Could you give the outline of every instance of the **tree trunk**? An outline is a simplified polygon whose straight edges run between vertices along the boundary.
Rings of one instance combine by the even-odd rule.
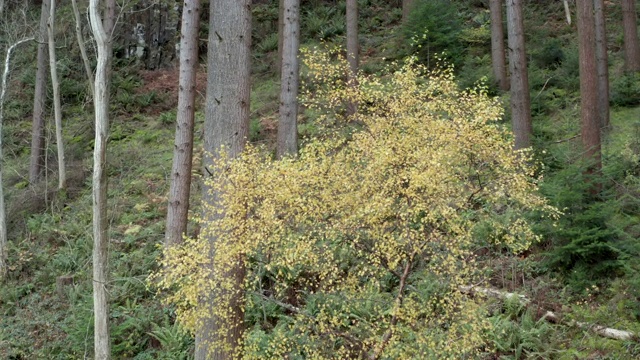
[[[503,22],[502,11],[502,0],[490,0],[491,28],[491,50],[493,73],[500,89],[504,91],[509,90],[509,84],[506,71],[506,66],[504,42]]]
[[[208,56],[208,73],[204,149],[214,157],[219,157],[222,147],[230,158],[238,156],[244,148],[248,137],[250,106],[250,86],[251,0],[219,0],[210,10],[210,18]],[[208,314],[198,325],[196,331],[196,360],[241,358],[240,341],[244,331],[244,298],[242,293],[245,271],[243,259],[238,259],[234,266],[216,270],[217,264],[213,262],[217,239],[208,234],[201,234],[204,241],[210,242],[210,266],[221,276],[215,281],[224,281],[231,285],[233,294],[224,293],[218,286],[210,293],[202,294],[198,302],[203,312]],[[216,298],[226,295],[232,297],[230,307],[224,318],[217,316],[213,311]],[[203,203],[214,207],[218,206],[218,196],[205,184],[203,188]],[[206,157],[203,163],[208,172],[214,160],[210,157]],[[212,220],[217,214],[204,213],[204,220]],[[212,344],[225,345],[211,347]]]
[[[83,62],[89,83],[89,87],[92,97],[94,97],[94,91],[93,74],[90,62],[87,53],[82,33],[81,20],[76,0],[72,0],[72,4],[75,20],[75,27],[76,35]]]
[[[568,0],[563,0],[563,4],[565,12],[566,20],[569,25],[571,25],[572,21],[571,20],[571,14],[569,5]]]
[[[410,15],[414,1],[415,0],[402,0],[402,21],[405,22],[407,21]]]
[[[594,162],[589,172],[598,172],[601,168],[600,137],[600,124],[598,114],[598,88],[596,58],[596,48],[595,25],[593,0],[577,0],[577,24],[578,32],[580,89],[581,99],[581,138],[585,153],[585,158]]]
[[[54,34],[55,14],[55,0],[50,0],[50,14],[48,22],[48,39],[49,61],[53,94],[56,138],[58,161],[58,178],[59,180],[58,189],[61,190],[66,188],[66,177],[65,162],[64,145],[62,131],[62,116],[59,83],[57,75],[57,71]]]
[[[609,86],[608,61],[606,27],[605,22],[606,22],[604,4],[604,0],[593,0],[594,7],[595,25],[596,57],[598,84],[598,115],[600,127],[603,129],[609,128]]]
[[[531,143],[530,137],[532,132],[529,88],[525,44],[523,14],[523,0],[507,0],[507,14],[508,36],[509,60],[511,99],[512,123],[515,140],[515,150],[530,147]]]
[[[3,166],[2,137],[3,114],[4,100],[6,95],[10,61],[12,53],[16,47],[25,42],[33,40],[33,38],[27,38],[19,41],[9,47],[5,58],[4,69],[2,76],[2,81],[0,89],[0,281],[6,276],[7,270],[7,238],[6,217],[4,200],[2,174]]]
[[[636,72],[640,71],[640,43],[638,39],[637,24],[637,16],[635,6],[635,0],[621,0],[622,13],[623,17],[624,51],[625,67],[628,72]]]
[[[179,92],[174,151],[166,228],[165,246],[170,246],[182,243],[183,237],[187,230],[189,202],[191,182],[195,104],[196,88],[196,77],[198,62],[198,39],[200,8],[200,0],[185,0],[183,6],[181,32]]]
[[[277,157],[282,158],[286,156],[296,156],[298,148],[297,139],[298,135],[297,130],[298,100],[297,101],[299,82],[299,62],[298,55],[300,36],[300,25],[299,21],[300,5],[300,0],[285,0],[284,14],[285,22],[284,20],[282,55],[281,86],[279,116],[277,139]]]
[[[47,67],[47,43],[45,34],[47,33],[47,20],[49,16],[50,0],[43,0],[42,3],[38,38],[37,67],[35,81],[32,133],[29,178],[30,184],[35,184],[38,180],[44,164],[44,157],[45,145],[44,130],[45,122],[44,118],[46,94],[46,85],[47,77],[46,73]]]
[[[349,86],[353,87],[357,87],[357,76],[359,65],[359,53],[358,30],[358,7],[357,0],[347,0],[346,5],[346,21],[347,43],[347,58],[349,65],[349,71],[348,78]],[[351,100],[347,105],[347,116],[354,116],[357,112],[357,103]]]
[[[97,61],[95,79],[94,101],[95,113],[94,165],[93,170],[93,235],[94,239],[93,258],[94,341],[95,359],[102,360],[110,358],[110,346],[108,320],[109,309],[107,288],[108,280],[108,240],[107,197],[106,150],[109,120],[109,79],[108,79],[111,54],[110,38],[102,22],[99,10],[100,6],[100,0],[90,0],[90,19],[92,32],[97,44]]]

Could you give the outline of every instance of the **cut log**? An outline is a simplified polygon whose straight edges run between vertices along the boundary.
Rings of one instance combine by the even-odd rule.
[[[638,336],[632,332],[610,328],[604,326],[583,322],[571,321],[569,322],[564,322],[565,325],[570,326],[576,326],[585,330],[589,330],[600,336],[611,339],[624,341],[633,340],[638,340]],[[531,300],[524,295],[502,291],[500,290],[475,286],[462,286],[458,289],[465,294],[481,294],[488,297],[496,298],[506,300],[516,299],[525,307],[531,303]],[[561,316],[551,311],[547,311],[541,318],[555,324],[563,324]]]

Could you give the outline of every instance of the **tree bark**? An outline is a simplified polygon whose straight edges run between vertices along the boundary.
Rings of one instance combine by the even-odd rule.
[[[49,16],[50,0],[42,0],[41,13],[39,28],[37,59],[37,67],[35,81],[31,147],[29,175],[29,180],[31,184],[35,184],[39,179],[44,163],[45,140],[44,135],[44,130],[45,122],[44,118],[46,94],[46,85],[47,77],[46,73],[47,67],[47,43],[45,34],[47,33],[47,20]]]
[[[571,25],[572,21],[571,20],[571,14],[569,5],[568,0],[563,0],[563,2],[565,13],[566,19],[568,24]]]
[[[600,123],[598,115],[598,88],[596,58],[595,20],[594,13],[593,0],[577,0],[577,21],[579,53],[579,65],[581,104],[581,138],[585,153],[585,158],[593,162],[589,172],[598,172],[601,168],[600,135]]]
[[[503,20],[502,11],[502,0],[490,0],[491,28],[491,50],[493,73],[500,89],[504,91],[509,90],[509,84],[506,69],[506,64],[504,42]]]
[[[349,64],[348,85],[353,88],[357,87],[357,76],[359,65],[359,53],[358,30],[358,7],[357,0],[347,0],[346,5],[346,22],[347,44],[347,60]],[[351,100],[347,105],[347,116],[354,116],[357,112],[357,103]]]
[[[532,131],[529,88],[526,55],[524,31],[523,10],[523,0],[506,0],[507,10],[508,41],[511,99],[512,125],[515,138],[515,150],[530,147],[532,143],[530,139]]]
[[[56,138],[58,161],[58,177],[59,181],[58,185],[58,189],[61,190],[66,188],[66,177],[65,162],[64,145],[62,131],[62,115],[60,93],[57,71],[54,34],[55,14],[55,0],[50,0],[50,14],[48,22],[48,39],[49,61],[53,94]]]
[[[7,236],[6,217],[4,200],[2,174],[3,170],[2,134],[4,100],[7,90],[7,83],[11,56],[15,48],[23,43],[33,40],[33,38],[27,38],[19,41],[10,46],[7,50],[4,64],[4,68],[0,90],[0,280],[4,279],[7,273],[8,268],[7,259]]]
[[[111,52],[110,38],[101,19],[100,9],[100,0],[90,0],[90,19],[92,32],[97,44],[97,60],[94,91],[95,123],[94,158],[92,188],[93,204],[93,234],[94,240],[93,257],[94,343],[95,359],[101,360],[110,359],[110,347],[108,318],[109,310],[107,286],[108,282],[108,240],[107,197],[106,151],[109,121],[109,80]]]
[[[622,13],[623,19],[624,52],[625,67],[628,72],[636,72],[640,71],[640,43],[638,38],[637,23],[637,17],[635,5],[635,0],[621,0]]]
[[[598,98],[598,116],[601,129],[605,129],[609,127],[609,85],[608,62],[605,10],[604,5],[604,0],[593,0],[594,7],[595,25],[596,57],[598,84],[597,88]]]
[[[210,18],[208,56],[208,73],[204,149],[215,158],[219,156],[222,148],[230,158],[238,156],[244,149],[248,136],[250,107],[251,13],[250,8],[251,0],[219,0],[210,9]],[[244,305],[243,286],[245,271],[243,259],[238,259],[234,266],[221,269],[216,268],[217,264],[213,262],[217,239],[211,235],[201,234],[203,241],[210,242],[210,265],[221,276],[215,281],[224,281],[231,285],[233,294],[224,293],[218,286],[210,293],[201,294],[199,303],[202,313],[208,313],[196,327],[196,359],[233,359],[241,357],[240,341],[244,331]],[[231,296],[232,300],[227,315],[223,320],[212,312],[216,298],[225,295]],[[203,187],[203,202],[208,205],[219,206],[217,194],[205,183]],[[209,173],[213,160],[212,156],[204,159],[205,173]],[[203,214],[204,220],[213,220],[216,214],[207,213]],[[226,345],[213,347],[209,345],[218,343]]]
[[[88,79],[89,87],[92,97],[94,97],[94,89],[93,74],[90,62],[87,53],[82,33],[81,20],[76,0],[72,0],[72,4],[75,20],[75,30],[78,43],[86,74]]]
[[[297,125],[298,109],[299,63],[298,55],[300,36],[300,24],[299,20],[300,6],[300,0],[284,0],[284,20],[282,55],[281,86],[278,129],[277,138],[277,157],[280,159],[287,156],[296,156],[298,149],[298,140]]]
[[[174,151],[166,228],[165,246],[170,246],[182,243],[183,237],[187,230],[192,165],[194,121],[196,86],[196,78],[198,62],[198,41],[200,6],[200,0],[185,0],[183,6],[182,17],[180,51],[180,69],[178,103]]]

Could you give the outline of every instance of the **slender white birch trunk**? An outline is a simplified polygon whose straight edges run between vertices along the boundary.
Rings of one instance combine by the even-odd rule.
[[[59,83],[57,73],[57,71],[54,32],[55,16],[55,0],[51,0],[50,12],[47,26],[48,32],[49,65],[52,84],[54,105],[55,126],[58,161],[58,176],[59,180],[58,189],[61,190],[66,188],[66,177],[65,162],[64,145],[62,131],[62,116]]]
[[[80,13],[79,12],[77,4],[77,0],[72,0],[72,4],[75,20],[75,30],[78,43],[89,84],[89,88],[93,99],[94,95],[94,88],[93,73],[91,69],[91,65],[88,57],[84,40],[82,33]]]
[[[96,68],[94,97],[95,117],[94,164],[93,171],[93,235],[94,239],[93,258],[94,341],[95,359],[100,360],[110,359],[110,345],[108,319],[109,312],[107,287],[108,279],[108,238],[107,205],[106,150],[109,118],[108,114],[109,102],[109,81],[108,77],[111,54],[110,38],[103,25],[100,12],[100,0],[91,0],[89,8],[92,32],[97,44],[97,64]]]

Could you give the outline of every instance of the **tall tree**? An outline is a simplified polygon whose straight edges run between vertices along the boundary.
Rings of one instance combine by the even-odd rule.
[[[181,243],[187,230],[189,202],[191,182],[193,143],[194,122],[196,87],[196,77],[198,62],[198,38],[200,7],[200,0],[184,0],[181,25],[179,91],[175,138],[168,211],[166,224],[165,243],[168,246]]]
[[[33,40],[33,38],[27,38],[19,41],[10,46],[7,50],[2,77],[2,81],[0,85],[0,281],[6,276],[7,270],[7,238],[6,217],[4,200],[2,174],[3,164],[2,139],[3,111],[5,98],[7,90],[7,81],[9,73],[9,68],[12,54],[16,47],[23,43]]]
[[[92,188],[93,206],[93,235],[94,239],[93,254],[93,290],[94,312],[94,358],[100,360],[110,359],[110,345],[108,319],[109,310],[107,286],[108,280],[108,240],[107,197],[106,148],[108,135],[109,117],[109,79],[112,50],[110,32],[105,31],[113,26],[113,19],[107,14],[103,23],[102,17],[99,11],[102,4],[100,0],[90,0],[89,12],[92,31],[97,47],[97,61],[94,86],[95,129],[94,150],[94,159]]]
[[[357,0],[346,0],[346,21],[347,43],[347,60],[349,64],[349,72],[348,76],[349,82],[349,86],[356,87],[357,85],[357,76],[359,65],[359,55],[358,32],[358,7]],[[357,103],[350,101],[347,105],[347,113],[349,116],[354,115],[357,111]]]
[[[50,14],[47,25],[48,29],[49,66],[50,70],[54,104],[54,111],[56,138],[58,161],[58,177],[59,181],[58,185],[58,189],[66,189],[66,177],[65,162],[64,145],[62,131],[62,115],[60,93],[59,83],[57,73],[54,31],[55,19],[55,0],[50,0]]]
[[[504,42],[503,19],[502,12],[502,0],[490,0],[491,30],[491,51],[493,74],[501,90],[505,91],[509,89],[509,84],[506,70],[506,66]]]
[[[47,43],[46,39],[47,29],[47,20],[49,16],[50,8],[50,0],[42,0],[39,29],[37,57],[37,67],[35,79],[34,102],[33,111],[32,130],[31,153],[30,157],[29,180],[32,185],[39,179],[44,163],[45,140],[44,133],[45,120],[44,118],[46,94],[46,85],[47,77],[46,73],[47,67]]]
[[[636,72],[640,71],[640,43],[638,38],[637,23],[637,17],[635,5],[635,0],[621,0],[623,23],[624,47],[624,57],[626,70],[630,72]]]
[[[528,148],[531,144],[530,138],[532,132],[530,100],[524,31],[523,10],[523,0],[506,0],[507,8],[507,17],[509,60],[512,124],[513,130],[515,137],[515,149]]]
[[[94,91],[93,74],[90,62],[87,53],[82,32],[80,15],[77,4],[77,0],[72,0],[72,5],[75,21],[75,28],[76,36],[78,44],[88,80],[90,92],[94,97]]]
[[[580,103],[581,109],[581,136],[585,157],[593,161],[592,167],[591,171],[598,171],[601,167],[600,136],[600,123],[598,113],[598,89],[596,55],[596,43],[595,28],[594,7],[593,0],[577,0],[577,24],[578,34],[579,56],[580,91],[581,99]]]
[[[598,115],[600,126],[603,130],[609,126],[609,85],[608,62],[607,43],[605,9],[604,4],[604,0],[593,0],[594,8],[595,33],[596,49],[597,82],[598,87],[597,91],[598,95]]]
[[[204,159],[205,173],[211,171],[214,159],[219,157],[223,150],[228,157],[234,158],[244,150],[248,135],[250,107],[251,13],[251,0],[218,0],[210,9],[209,43],[208,50],[208,74],[204,150],[212,155]],[[205,316],[198,322],[196,330],[196,359],[229,359],[240,357],[240,341],[243,333],[244,301],[242,290],[245,274],[244,259],[237,259],[232,266],[222,268],[214,261],[217,238],[204,232],[201,236],[210,244],[210,265],[212,272],[210,280],[226,285],[204,290],[199,302],[199,312]],[[204,220],[214,220],[223,210],[218,202],[219,196],[206,184],[203,188],[203,204],[205,209],[215,209],[215,211],[205,211]],[[215,298],[229,298],[230,308],[218,309],[213,306]],[[217,177],[222,174],[212,174]]]
[[[300,0],[284,0],[284,21],[282,55],[281,86],[278,129],[277,138],[277,157],[282,158],[288,155],[296,155],[298,148],[297,118],[298,111],[299,63],[298,54],[300,38],[300,24],[299,20],[300,6]]]

